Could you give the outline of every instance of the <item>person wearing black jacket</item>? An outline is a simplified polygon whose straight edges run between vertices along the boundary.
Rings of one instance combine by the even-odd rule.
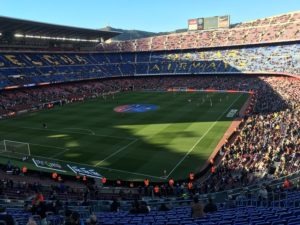
[[[212,213],[217,211],[217,207],[216,205],[210,197],[208,200],[208,203],[205,205],[204,210],[205,213]]]
[[[111,212],[118,212],[120,207],[120,203],[116,200],[118,199],[114,199],[112,203],[111,204],[110,208]]]
[[[39,202],[39,203],[36,209],[36,214],[40,216],[41,218],[41,225],[46,225],[47,223],[47,218],[46,214],[47,208],[46,203],[43,201]]]
[[[5,208],[0,208],[0,220],[5,221],[6,225],[15,225],[15,221],[14,221],[13,217],[5,212]]]

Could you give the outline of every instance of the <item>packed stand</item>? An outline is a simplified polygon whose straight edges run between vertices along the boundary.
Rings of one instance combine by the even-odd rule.
[[[169,52],[118,53],[29,53],[0,53],[0,89],[9,89],[21,87],[30,87],[38,85],[43,85],[51,83],[57,83],[112,77],[121,77],[139,75],[160,75],[185,74],[246,73],[264,73],[287,74],[300,75],[299,52],[300,44],[254,47],[247,47],[233,49],[211,50],[196,50]]]
[[[20,106],[29,109],[37,104],[46,104],[55,101],[67,103],[88,98],[100,97],[107,93],[133,90],[156,89],[163,90],[173,87],[190,87],[200,89],[242,90],[246,91],[253,90],[256,94],[252,110],[245,119],[245,124],[234,142],[223,147],[219,153],[226,154],[220,164],[216,164],[216,170],[212,171],[208,179],[193,182],[191,187],[186,183],[163,184],[159,186],[138,187],[139,196],[147,195],[160,197],[173,195],[180,196],[187,194],[205,194],[270,181],[276,178],[298,172],[300,160],[299,150],[300,142],[300,102],[300,83],[299,79],[287,77],[267,76],[254,77],[244,76],[224,76],[210,76],[152,77],[138,78],[106,79],[99,81],[89,81],[77,83],[7,91],[1,93],[1,107],[17,111]],[[219,213],[209,214],[205,216],[205,208],[196,201],[192,207],[171,209],[166,206],[162,207],[163,213],[156,210],[150,211],[147,203],[135,202],[129,212],[119,212],[120,204],[116,201],[111,207],[112,214],[102,213],[90,216],[89,210],[78,210],[82,213],[69,212],[67,219],[78,225],[81,220],[87,223],[109,224],[133,222],[137,224],[145,223],[154,224],[180,223],[189,224],[222,224],[221,221],[234,220],[247,224],[251,222],[278,221],[291,224],[299,215],[298,211],[267,209],[272,214],[263,215],[258,213],[257,208],[246,207],[245,209],[220,210]],[[98,199],[95,195],[96,191],[92,188],[79,193],[68,190],[60,184],[52,189],[44,190],[40,184],[28,184],[7,179],[0,182],[2,194],[7,196],[13,193],[22,198],[31,196],[31,203],[21,210],[6,211],[18,218],[20,224],[49,221],[55,224],[61,224],[64,219],[60,216],[54,216],[66,206],[59,201],[70,199],[77,200],[84,207],[89,204],[86,200],[93,199]],[[293,183],[286,180],[282,186],[273,188],[263,185],[258,192],[258,205],[264,199],[269,199],[269,193],[281,192],[285,189],[299,188],[299,184]],[[193,218],[193,210],[203,210],[204,212],[196,213],[201,218]],[[239,217],[241,210],[247,214],[244,218]],[[21,173],[14,168],[15,173]],[[298,198],[295,194],[292,199]],[[50,211],[54,214],[45,214]],[[116,197],[121,197],[120,192]],[[159,192],[153,192],[157,188]],[[31,215],[36,215],[31,219]]]
[[[257,182],[267,181],[298,172],[300,164],[300,92],[300,82],[298,79],[286,78],[262,77],[261,79],[265,82],[264,86],[269,86],[273,89],[273,93],[277,92],[282,98],[274,97],[274,94],[270,93],[266,87],[261,86],[257,93],[257,102],[254,109],[254,113],[245,119],[245,123],[234,143],[224,146],[222,151],[226,153],[216,172],[212,174],[206,182],[201,184],[209,192],[213,192],[245,186],[248,186]]]
[[[98,45],[98,50],[107,52],[150,51],[164,50],[187,49],[202,48],[213,47],[242,45],[246,45],[287,41],[299,40],[300,36],[299,23],[300,13],[298,12],[256,20],[252,22],[243,23],[239,24],[233,28],[227,29],[200,31],[185,32],[183,33],[166,35],[120,42],[102,43]]]
[[[44,87],[3,92],[0,104],[3,109],[6,109],[6,116],[11,116],[11,113],[18,113],[19,108],[30,110],[36,110],[39,104],[43,108],[49,108],[49,103],[58,102],[58,105],[70,103],[74,101],[83,101],[84,99],[100,97],[106,94],[110,93],[135,90],[155,89],[164,90],[174,87],[188,87],[200,89],[238,90],[247,91],[255,91],[255,100],[252,110],[252,114],[245,118],[245,124],[240,133],[233,144],[224,146],[221,152],[226,153],[224,159],[214,174],[212,174],[209,180],[201,184],[197,189],[204,193],[218,191],[252,184],[261,179],[272,179],[286,175],[297,171],[299,166],[299,120],[299,93],[300,81],[295,78],[271,77],[225,76],[207,76],[199,77],[195,76],[167,77],[155,77],[110,79],[70,84],[60,84],[53,87],[49,86]]]

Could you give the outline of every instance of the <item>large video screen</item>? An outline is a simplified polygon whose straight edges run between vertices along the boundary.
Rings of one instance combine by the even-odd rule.
[[[223,16],[218,16],[203,18],[192,19],[188,20],[188,30],[205,30],[223,28],[229,28],[230,24],[230,17],[227,15]]]
[[[222,16],[218,17],[218,28],[229,28],[230,24],[229,16]]]
[[[214,17],[210,17],[204,18],[204,28],[205,30],[212,29],[217,29],[218,27],[218,17],[216,16]]]
[[[196,24],[198,24],[197,19],[190,19],[188,22],[188,30],[197,30],[198,29],[198,25]]]

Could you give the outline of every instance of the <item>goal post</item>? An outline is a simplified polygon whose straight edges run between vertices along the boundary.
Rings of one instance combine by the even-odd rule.
[[[29,143],[16,141],[8,140],[4,140],[0,142],[0,150],[1,154],[7,156],[17,158],[21,158],[26,157],[31,155]]]

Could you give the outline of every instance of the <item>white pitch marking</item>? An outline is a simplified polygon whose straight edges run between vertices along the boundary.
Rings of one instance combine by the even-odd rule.
[[[98,166],[100,167],[96,167],[92,165],[83,163],[79,163],[70,161],[57,159],[52,157],[48,157],[35,155],[33,156],[35,157],[53,160],[60,162],[61,162],[83,166],[89,166],[87,167],[97,168],[110,171],[114,171],[123,173],[127,174],[131,174],[140,176],[154,178],[164,180],[166,179],[160,177],[147,174],[140,173],[127,171],[125,170],[114,169],[112,168],[104,167]]]
[[[167,176],[167,178],[170,176],[185,159],[203,139],[216,124],[225,114],[233,105],[242,95],[240,94],[232,103],[217,119],[208,129],[197,141],[183,157],[175,166],[170,172]]]
[[[66,150],[68,148],[59,147],[48,145],[44,145],[33,143],[27,142],[28,144],[33,145],[45,147],[49,148],[53,148]]]
[[[25,142],[31,145],[39,146],[48,148],[52,148],[59,149],[63,150],[63,151],[56,154],[52,156],[54,158],[70,150],[71,149],[60,147],[48,145],[36,144],[37,143]]]
[[[29,143],[30,145],[34,145],[44,147],[51,148],[62,149],[63,151],[53,155],[52,158],[54,158],[61,155],[70,150],[71,149],[60,147],[52,146],[48,145],[44,145],[32,143]]]
[[[120,139],[125,140],[123,139],[132,140],[137,140],[134,138],[124,137],[108,135],[104,135],[96,134],[94,135],[86,133],[70,131],[66,131],[54,129],[44,128],[25,127],[19,127],[19,128],[35,130],[51,131],[54,132],[62,132],[69,133],[80,134],[93,136],[100,137],[107,137],[111,138]]]
[[[115,152],[105,158],[96,164],[94,165],[97,166],[108,159],[112,157],[120,152],[124,150],[131,145],[138,141],[138,139],[136,139],[132,141],[128,144],[124,146]]]
[[[67,149],[67,148],[63,151],[53,155],[52,158],[55,158],[62,155],[66,152],[70,150],[71,149]]]
[[[147,174],[133,172],[122,170],[114,169],[106,167],[98,167],[96,168],[105,169],[111,171],[122,172],[120,173],[131,174],[145,177],[149,177],[163,180],[166,180],[166,178],[164,178],[160,177]]]

